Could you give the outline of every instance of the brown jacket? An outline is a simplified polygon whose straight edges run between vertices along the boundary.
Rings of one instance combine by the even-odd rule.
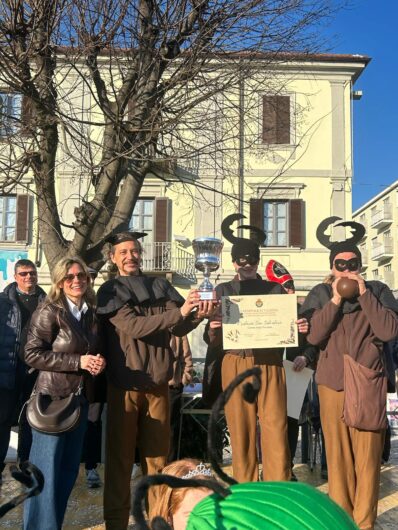
[[[388,287],[378,282],[369,282],[368,289],[362,296],[358,297],[358,306],[349,312],[344,312],[344,307],[335,305],[330,300],[332,291],[328,287],[329,299],[321,308],[315,309],[311,319],[310,331],[307,337],[308,342],[321,347],[316,376],[317,383],[338,391],[343,390],[343,355],[348,354],[361,364],[372,369],[379,370],[383,369],[383,343],[392,339],[398,335],[398,316],[393,309],[395,302],[391,292]],[[302,309],[304,313],[310,308],[311,300],[321,299],[324,295],[326,285],[320,284],[309,293],[309,302],[305,302]]]
[[[166,383],[171,379],[173,371],[173,360],[174,356],[170,344],[171,334],[179,336],[186,335],[201,322],[190,316],[186,318],[182,317],[180,309],[174,301],[165,301],[147,302],[133,306],[126,304],[115,313],[101,318],[104,335],[108,377],[115,386],[127,390],[145,391]]]
[[[93,379],[88,373],[79,369],[80,356],[89,353],[95,354],[99,352],[98,348],[97,327],[96,320],[92,310],[90,308],[82,317],[81,323],[74,318],[66,307],[62,307],[52,304],[45,304],[36,309],[32,316],[30,328],[25,349],[24,359],[27,365],[39,370],[36,386],[36,390],[52,396],[63,397],[77,390],[83,374],[86,384]]]
[[[169,386],[178,386],[182,384],[185,386],[192,380],[192,373],[193,367],[192,354],[187,336],[179,337],[172,335],[170,345],[174,355],[173,368],[173,374],[172,378],[169,382]]]

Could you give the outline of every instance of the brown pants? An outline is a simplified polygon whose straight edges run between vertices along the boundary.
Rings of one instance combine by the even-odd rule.
[[[104,497],[104,516],[107,530],[126,530],[130,512],[130,482],[136,447],[139,447],[143,474],[157,474],[166,464],[170,436],[168,386],[167,384],[150,393],[122,390],[108,383],[108,396]],[[148,497],[149,509],[153,504],[154,499],[150,489]]]
[[[261,388],[255,403],[250,405],[243,398],[241,388],[237,388],[233,393],[225,408],[226,417],[231,439],[233,475],[239,482],[258,481],[258,466],[256,446],[256,436],[257,416],[260,424],[263,473],[263,479],[267,481],[285,481],[290,479],[291,475],[290,456],[288,447],[287,430],[287,404],[285,374],[283,367],[260,364],[252,357],[243,358],[235,355],[225,354],[222,365],[222,385],[224,390],[237,375],[254,366],[259,366],[262,372],[261,379]]]
[[[385,431],[362,431],[346,426],[341,418],[343,409],[344,391],[338,392],[322,385],[318,386],[322,427],[325,438],[329,485],[329,496],[346,511],[354,520],[360,529],[373,530],[377,514],[381,460],[384,441]]]

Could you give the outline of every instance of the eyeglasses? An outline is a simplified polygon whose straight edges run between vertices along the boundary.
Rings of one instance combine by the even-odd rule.
[[[240,257],[236,258],[235,261],[238,265],[242,265],[243,266],[247,264],[251,265],[252,266],[258,264],[259,261],[257,257],[251,256],[247,255],[249,256]]]
[[[336,259],[334,262],[334,266],[337,271],[342,272],[348,270],[352,272],[356,271],[358,270],[360,265],[359,260],[357,257],[348,260],[340,259]]]
[[[87,281],[87,277],[86,273],[82,272],[78,272],[80,273],[72,274],[68,274],[62,279],[65,281],[69,283],[73,282],[74,278],[76,278],[80,281]]]
[[[18,275],[22,277],[27,277],[25,276],[30,275],[32,277],[36,277],[37,275],[37,271],[20,271],[22,272],[17,272]]]

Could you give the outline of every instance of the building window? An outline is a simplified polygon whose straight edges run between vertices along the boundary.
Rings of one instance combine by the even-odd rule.
[[[377,279],[379,275],[378,269],[374,269],[373,271],[372,269],[372,274],[374,279]]]
[[[262,99],[262,143],[267,144],[291,144],[291,97],[288,95],[278,96],[264,95]]]
[[[4,92],[0,92],[0,137],[5,137],[15,133],[18,131],[21,122],[22,108],[22,95],[20,94]]]
[[[129,228],[132,230],[142,232],[146,232],[148,236],[145,236],[145,243],[153,243],[154,213],[154,199],[138,199],[136,203],[130,223]]]
[[[287,201],[264,201],[263,210],[263,226],[267,236],[265,246],[281,246],[286,247],[288,239],[287,214],[287,208],[288,204]]]
[[[391,264],[387,264],[384,268],[385,273],[386,272],[390,272],[392,271],[392,267]]]
[[[17,200],[16,196],[0,196],[0,241],[15,241],[16,231],[16,214]]]
[[[273,246],[280,247],[292,247],[305,248],[305,203],[300,199],[296,199],[280,201],[276,200],[250,199],[250,224],[261,228],[266,232],[267,236],[266,240],[263,246],[269,247]]]

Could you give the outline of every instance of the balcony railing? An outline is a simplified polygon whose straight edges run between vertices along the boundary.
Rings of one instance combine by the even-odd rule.
[[[389,204],[383,206],[372,215],[370,223],[372,228],[381,228],[388,225],[392,223],[393,219],[392,210],[392,206]]]
[[[376,244],[372,247],[371,252],[371,260],[381,261],[381,260],[393,257],[393,245],[392,238],[384,238],[384,241]]]
[[[362,258],[362,265],[363,267],[367,267],[369,262],[369,254],[368,250],[362,249],[360,249]]]
[[[190,281],[196,282],[194,263],[194,255],[182,248],[177,243],[171,242],[155,242],[151,243],[143,244],[142,267],[145,272],[173,272]]]

